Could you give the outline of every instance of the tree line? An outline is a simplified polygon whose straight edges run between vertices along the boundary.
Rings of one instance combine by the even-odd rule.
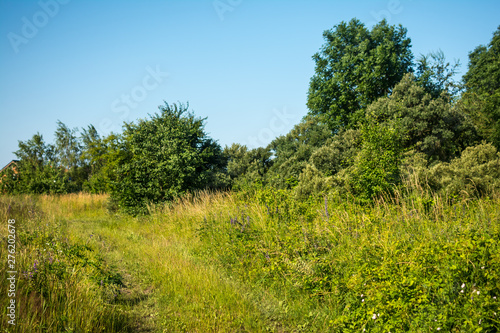
[[[124,124],[122,133],[101,137],[93,125],[79,129],[71,129],[59,121],[54,144],[47,144],[38,132],[29,140],[19,142],[19,150],[15,152],[19,160],[16,169],[7,169],[2,176],[1,189],[3,193],[68,193],[82,191],[94,193],[109,193],[117,206],[132,214],[145,213],[148,205],[167,202],[189,191],[204,189],[230,189],[237,190],[268,186],[292,190],[298,199],[333,191],[369,202],[374,197],[414,186],[424,186],[432,191],[443,191],[450,195],[486,195],[500,188],[500,96],[500,27],[495,31],[489,44],[479,46],[469,54],[468,70],[460,81],[454,80],[459,64],[447,62],[443,53],[439,51],[415,58],[411,50],[411,41],[405,28],[382,21],[370,29],[356,18],[323,32],[325,43],[313,57],[316,71],[310,81],[307,104],[309,112],[288,134],[276,138],[268,146],[252,149],[236,143],[224,148],[206,134],[204,128],[205,120],[197,117],[182,103],[164,104],[150,118]]]

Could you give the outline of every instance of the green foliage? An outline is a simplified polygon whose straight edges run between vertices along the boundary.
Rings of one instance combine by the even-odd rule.
[[[78,192],[83,190],[93,193],[100,193],[109,191],[111,182],[114,178],[115,161],[120,155],[118,144],[118,137],[112,134],[102,140],[93,125],[83,130],[82,136],[78,138],[76,129],[70,129],[58,120],[58,127],[55,134],[56,140],[55,145],[45,143],[43,136],[37,133],[28,141],[19,141],[19,150],[14,153],[20,160],[16,163],[15,172],[12,168],[4,171],[3,180],[0,187],[3,193],[16,194],[57,194]]]
[[[406,37],[406,29],[401,26],[389,26],[385,20],[375,25],[370,32],[359,20],[353,19],[348,23],[342,22],[330,30],[325,31],[323,35],[326,42],[320,51],[312,57],[316,63],[315,75],[311,78],[307,104],[311,114],[320,115],[326,115],[329,126],[334,131],[355,126],[358,121],[364,117],[363,110],[371,103],[381,96],[386,96],[396,84],[402,79],[403,75],[411,70],[413,56],[410,49],[410,39]]]
[[[246,189],[258,184],[263,184],[265,181],[265,176],[273,162],[271,159],[271,151],[261,147],[249,150],[247,147],[239,144],[232,144],[230,148],[226,146],[223,153],[227,161],[227,175],[228,175],[233,189]]]
[[[323,146],[319,148],[311,155],[310,162],[314,167],[326,176],[331,176],[336,174],[347,167],[351,165],[360,149],[361,139],[361,131],[352,129],[341,132],[330,139]]]
[[[324,195],[333,187],[332,177],[327,177],[321,172],[313,165],[307,164],[305,169],[300,175],[298,185],[294,188],[294,192],[298,200],[306,199],[312,196]]]
[[[395,127],[389,127],[377,124],[368,124],[361,127],[362,139],[361,149],[354,159],[352,166],[346,170],[346,185],[350,188],[351,192],[363,199],[371,199],[382,194],[391,192],[400,181],[399,167],[401,163],[403,148],[401,144],[402,140],[402,135],[399,128]]]
[[[448,62],[447,63],[444,53],[440,50],[436,52],[432,52],[428,55],[422,55],[417,61],[416,72],[415,74],[417,83],[428,93],[434,98],[439,98],[443,92],[454,99],[462,87],[460,84],[453,80],[461,64],[457,61],[452,65]]]
[[[89,173],[88,180],[84,183],[83,188],[86,192],[93,193],[110,193],[112,189],[112,184],[117,181],[117,175],[115,171],[122,162],[127,158],[127,154],[123,146],[121,136],[112,133],[103,139],[102,139],[97,136],[87,142],[82,156],[85,160]]]
[[[464,111],[468,113],[471,117],[483,138],[494,144],[500,150],[500,26],[495,32],[491,41],[488,46],[479,46],[474,51],[469,54],[469,67],[468,71],[464,76],[466,91],[462,99]]]
[[[58,127],[55,132],[55,148],[56,160],[58,165],[68,170],[72,170],[75,168],[80,166],[81,147],[76,135],[78,129],[71,129],[59,120],[57,122]]]
[[[46,145],[43,139],[43,136],[37,133],[29,140],[25,142],[19,140],[19,150],[15,152],[16,156],[20,159],[14,167],[6,169],[0,176],[2,180],[0,184],[0,188],[3,193],[15,194],[24,193],[38,194],[47,193],[57,194],[70,192],[73,187],[69,174],[62,168],[57,165],[54,159],[54,147],[51,145]]]
[[[396,122],[401,126],[401,130],[404,135],[402,143],[405,148],[411,148],[424,153],[431,162],[438,161],[448,161],[459,154],[464,148],[474,143],[478,139],[474,129],[470,122],[451,102],[447,93],[435,98],[416,82],[413,74],[408,74],[395,87],[391,95],[386,98],[381,98],[368,107],[367,116],[372,121],[390,124]]]
[[[272,141],[268,147],[272,151],[274,156],[273,163],[267,175],[267,178],[270,185],[279,188],[290,188],[296,185],[299,179],[300,174],[305,168],[307,163],[314,151],[323,145],[327,139],[333,135],[321,116],[309,116],[303,118],[301,122],[295,126],[288,134],[279,137]]]
[[[116,181],[113,188],[112,195],[127,212],[134,214],[146,213],[148,204],[159,204],[172,199],[189,191],[207,188],[218,188],[226,186],[223,174],[225,163],[222,151],[219,145],[205,134],[203,120],[188,112],[188,106],[166,104],[159,107],[161,113],[153,115],[150,120],[140,120],[136,123],[126,124],[123,135],[124,155],[116,171]]]
[[[484,143],[473,147],[469,147],[464,150],[459,158],[454,159],[449,163],[440,163],[435,165],[431,168],[423,171],[420,176],[422,182],[426,180],[433,190],[442,192],[448,195],[464,195],[468,197],[472,196],[491,195],[500,190],[500,154],[492,144],[488,143]]]

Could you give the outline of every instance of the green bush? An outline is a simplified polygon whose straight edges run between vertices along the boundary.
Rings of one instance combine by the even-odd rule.
[[[449,163],[440,163],[432,167],[424,172],[421,177],[427,180],[432,189],[450,195],[461,195],[472,196],[491,195],[495,192],[500,190],[500,154],[492,144],[488,143],[484,143],[473,147],[468,147],[462,152],[461,157],[453,160]]]
[[[391,192],[400,181],[400,172],[399,168],[401,163],[403,150],[401,144],[402,136],[397,128],[374,124],[363,125],[361,130],[362,138],[361,149],[354,159],[352,166],[346,169],[344,173],[339,174],[337,178],[344,179],[344,183],[352,193],[365,200],[371,199],[382,194]]]
[[[149,120],[140,120],[136,123],[127,124],[123,135],[125,156],[116,168],[116,180],[111,195],[117,199],[121,208],[132,214],[141,214],[146,213],[148,204],[160,204],[192,190],[208,188],[219,188],[227,186],[222,175],[225,162],[221,147],[205,134],[203,120],[188,112],[188,106],[165,103],[160,109],[161,113],[153,115]]]
[[[361,134],[360,130],[354,130],[350,129],[342,132],[330,139],[326,144],[315,151],[310,158],[310,163],[318,170],[326,176],[331,176],[337,173],[341,170],[351,165],[355,157],[360,150]]]
[[[326,177],[313,165],[308,164],[305,169],[300,175],[298,184],[293,190],[297,199],[301,200],[306,199],[310,196],[325,194],[333,187],[332,177]]]

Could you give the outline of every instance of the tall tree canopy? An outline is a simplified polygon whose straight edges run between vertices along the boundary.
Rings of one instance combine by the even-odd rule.
[[[491,41],[488,46],[478,46],[474,51],[469,54],[469,68],[464,78],[466,89],[463,99],[465,108],[472,117],[479,131],[483,137],[494,144],[500,150],[500,25],[495,32]]]
[[[330,30],[325,31],[323,35],[326,42],[320,51],[312,57],[316,63],[315,73],[310,82],[307,105],[312,115],[322,114],[326,115],[330,128],[335,131],[344,128],[352,127],[358,120],[363,118],[363,111],[368,105],[379,97],[388,95],[393,87],[402,79],[403,75],[411,70],[413,55],[411,51],[411,40],[406,36],[407,30],[401,26],[391,26],[384,20],[377,24],[369,31],[358,19],[353,19],[348,23],[342,22]]]

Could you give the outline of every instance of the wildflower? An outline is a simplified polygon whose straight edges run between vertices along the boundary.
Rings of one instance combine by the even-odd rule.
[[[439,327],[437,327],[437,330],[441,330],[441,328]]]
[[[465,292],[463,291],[465,290],[461,290],[461,293]]]
[[[361,294],[361,297],[364,297],[364,294]]]
[[[479,289],[477,292],[478,296],[480,293]]]
[[[364,299],[360,300],[363,302],[364,302]]]
[[[377,315],[375,314],[373,314],[372,318],[374,321],[377,317]]]
[[[498,297],[494,296],[493,299],[496,299]]]
[[[486,267],[482,266],[481,269],[484,269]]]
[[[479,320],[479,325],[481,325],[481,323],[482,319]]]
[[[462,290],[465,286],[465,283],[464,282],[461,286]]]

